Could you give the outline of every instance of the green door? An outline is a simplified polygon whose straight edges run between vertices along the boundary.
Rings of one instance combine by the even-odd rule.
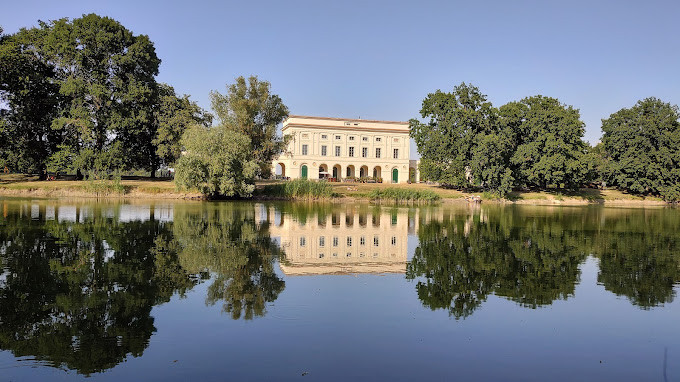
[[[308,175],[308,169],[306,165],[303,165],[301,169],[301,178],[306,179],[307,179]]]
[[[394,168],[392,171],[392,182],[394,183],[398,183],[398,169]]]

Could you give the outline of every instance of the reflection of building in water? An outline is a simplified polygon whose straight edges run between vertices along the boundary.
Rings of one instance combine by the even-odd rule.
[[[357,212],[349,209],[345,211],[335,211],[329,214],[322,213],[309,215],[304,223],[287,215],[276,216],[270,223],[270,233],[272,237],[280,237],[281,245],[286,257],[281,263],[281,268],[286,275],[366,273],[404,273],[408,257],[407,240],[410,224],[414,224],[418,219],[410,219],[406,211],[378,212]]]

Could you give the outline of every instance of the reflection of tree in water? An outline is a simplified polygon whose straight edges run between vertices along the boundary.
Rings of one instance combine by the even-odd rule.
[[[274,301],[286,285],[273,271],[274,261],[279,254],[278,246],[268,237],[266,225],[255,225],[253,205],[207,204],[195,209],[190,206],[180,207],[175,216],[175,223],[160,223],[152,218],[148,221],[119,222],[118,217],[104,217],[100,208],[95,207],[87,219],[76,218],[77,222],[45,221],[43,206],[39,220],[29,220],[24,207],[17,203],[5,218],[0,218],[0,348],[10,350],[17,356],[32,356],[56,367],[66,367],[87,375],[116,366],[129,355],[140,356],[144,351],[155,328],[151,310],[153,306],[166,302],[176,293],[182,295],[213,271],[215,278],[209,289],[206,301],[211,304],[221,300],[234,319],[265,315],[267,303]]]
[[[275,260],[281,256],[280,248],[269,236],[267,223],[256,224],[253,204],[218,203],[201,205],[175,214],[174,237],[181,250],[179,256],[182,267],[192,273],[211,272],[215,274],[213,282],[209,287],[206,303],[211,305],[223,300],[223,311],[230,313],[233,319],[243,318],[248,319],[265,315],[267,303],[274,302],[285,287],[285,283],[274,271]]]
[[[407,268],[407,279],[418,279],[416,286],[417,292],[424,305],[433,309],[447,309],[454,318],[466,317],[472,314],[491,293],[505,297],[527,307],[534,307],[551,304],[555,299],[564,299],[573,294],[575,285],[579,278],[578,267],[587,254],[583,249],[584,239],[577,233],[561,226],[560,220],[552,218],[536,218],[530,221],[517,215],[517,210],[509,209],[503,214],[486,216],[483,222],[478,216],[470,215],[460,219],[441,222],[435,221],[421,225],[419,232],[420,244]]]
[[[96,209],[94,216],[82,223],[35,220],[29,220],[13,212],[3,220],[0,229],[0,261],[6,270],[4,281],[0,281],[0,347],[11,351],[17,356],[33,356],[54,366],[74,369],[83,374],[89,374],[111,368],[125,359],[128,354],[135,356],[141,355],[155,329],[150,313],[153,305],[167,301],[176,292],[183,293],[197,282],[179,267],[176,257],[156,253],[153,249],[155,237],[167,230],[157,221],[121,223],[104,217]]]
[[[608,218],[607,229],[598,236],[596,251],[600,260],[600,269],[598,280],[606,289],[618,295],[626,296],[633,304],[645,309],[672,302],[675,295],[673,286],[680,282],[680,219],[678,219],[678,211],[668,209],[652,211],[631,211],[617,219]]]

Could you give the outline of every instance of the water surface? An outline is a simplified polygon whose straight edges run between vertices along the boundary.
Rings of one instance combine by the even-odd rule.
[[[680,281],[680,210],[668,208],[643,209],[474,205],[401,208],[364,205],[304,205],[289,203],[191,203],[145,202],[133,204],[1,199],[0,204],[0,380],[217,380],[470,380],[539,381],[552,380],[680,380],[680,305],[675,301]]]

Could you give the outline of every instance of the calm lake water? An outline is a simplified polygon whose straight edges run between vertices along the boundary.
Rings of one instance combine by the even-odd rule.
[[[177,381],[307,380],[616,381],[680,381],[680,304],[676,299],[680,277],[680,210],[669,208],[646,209],[472,205],[402,208],[361,205],[306,205],[287,203],[201,203],[137,202],[133,204],[0,199],[0,381],[76,380]]]

